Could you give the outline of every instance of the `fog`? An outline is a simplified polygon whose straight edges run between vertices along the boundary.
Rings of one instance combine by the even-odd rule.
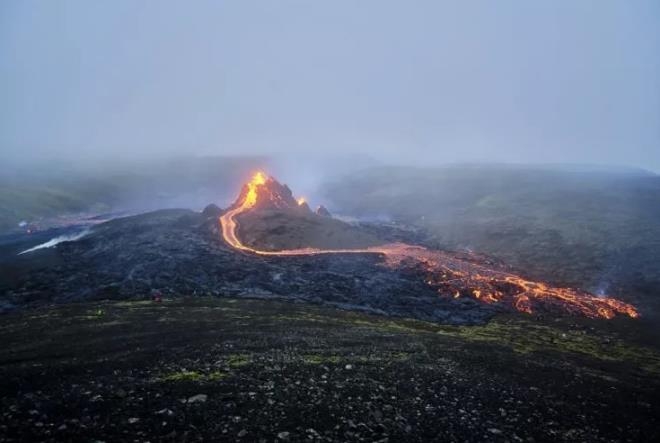
[[[623,165],[660,171],[660,5],[657,1],[499,2],[277,1],[194,2],[134,1],[93,2],[83,1],[36,2],[5,0],[0,5],[0,155],[4,165],[57,162],[106,165],[108,161],[184,156],[268,155],[272,157],[358,158],[393,164],[428,165],[457,162],[572,163]]]

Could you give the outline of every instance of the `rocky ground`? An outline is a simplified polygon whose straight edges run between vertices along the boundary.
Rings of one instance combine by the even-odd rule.
[[[593,328],[594,322],[536,321],[519,315],[499,316],[484,326],[445,326],[413,320],[401,320],[298,303],[224,298],[183,298],[156,303],[148,301],[92,302],[47,307],[3,316],[0,332],[0,441],[470,441],[527,442],[552,441],[657,441],[660,437],[660,353],[645,346],[623,341],[619,333]]]
[[[382,266],[381,258],[375,255],[331,255],[308,257],[264,257],[234,251],[222,241],[217,217],[220,209],[210,207],[204,214],[187,210],[165,210],[115,220],[94,227],[90,234],[78,241],[59,244],[56,248],[36,251],[16,257],[11,266],[11,278],[0,278],[0,309],[7,311],[25,306],[38,306],[44,303],[107,299],[149,299],[155,289],[169,296],[194,295],[252,297],[298,300],[396,316],[458,324],[482,323],[496,312],[495,308],[467,298],[456,301],[449,297],[443,298],[424,283],[422,271],[404,269],[397,271]],[[362,227],[360,231],[374,239],[377,235],[385,240],[400,239],[414,234],[380,227]]]
[[[164,210],[100,224],[82,239],[18,256],[2,263],[0,278],[0,417],[0,441],[511,441],[652,441],[660,439],[660,350],[651,322],[621,318],[609,321],[504,313],[470,298],[440,297],[414,267],[386,268],[378,255],[329,255],[298,257],[267,257],[233,251],[220,239],[217,208],[210,207],[202,213],[185,210]],[[413,243],[423,241],[420,233],[382,224],[360,226],[362,237]],[[165,294],[163,303],[151,301],[154,290]]]
[[[311,212],[302,212],[293,219],[290,214],[291,211],[273,210],[257,210],[241,215],[239,220],[240,224],[239,235],[244,244],[264,250],[279,250],[303,248],[310,247],[323,249],[362,248],[383,244],[383,239],[375,235],[368,229],[358,226],[351,226],[347,230],[347,224],[339,220],[326,216],[321,217]]]

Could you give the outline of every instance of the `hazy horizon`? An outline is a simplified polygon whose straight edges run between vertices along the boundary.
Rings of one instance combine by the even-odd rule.
[[[300,2],[91,2],[79,1],[39,2],[7,0],[0,5],[0,81],[4,92],[0,108],[0,159],[7,165],[53,160],[98,163],[109,161],[186,156],[264,155],[371,158],[383,163],[421,166],[464,163],[620,165],[660,172],[660,4],[654,1],[510,2]]]

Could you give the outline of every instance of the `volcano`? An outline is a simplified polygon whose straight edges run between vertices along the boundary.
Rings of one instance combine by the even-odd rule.
[[[544,282],[531,281],[494,265],[478,256],[469,256],[402,243],[379,243],[378,239],[362,234],[350,225],[310,211],[304,200],[296,200],[289,187],[259,171],[242,188],[237,200],[219,219],[224,240],[234,249],[259,255],[276,256],[303,256],[325,254],[377,254],[383,257],[383,265],[395,269],[408,269],[416,274],[441,297],[455,299],[470,297],[486,304],[495,305],[530,314],[539,311],[548,311],[608,319],[620,314],[635,318],[639,315],[634,306],[610,297],[600,297],[578,289],[557,287]]]
[[[230,209],[234,209],[239,208],[257,210],[291,210],[311,212],[304,198],[295,199],[290,188],[285,184],[280,183],[272,177],[266,175],[262,172],[256,172],[250,181],[244,184],[237,199]]]
[[[301,251],[305,253],[316,253],[327,250],[364,248],[384,243],[366,230],[330,217],[329,211],[322,206],[320,211],[313,212],[303,197],[295,197],[288,186],[259,171],[242,187],[238,197],[225,214],[221,217],[224,237],[229,244],[238,249],[279,254],[283,251],[289,251],[281,254],[292,255],[291,251]]]

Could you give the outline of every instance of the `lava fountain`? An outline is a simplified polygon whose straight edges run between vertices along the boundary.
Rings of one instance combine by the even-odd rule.
[[[258,172],[243,187],[238,199],[219,219],[224,240],[232,247],[238,250],[265,256],[299,256],[323,254],[378,254],[384,256],[384,265],[393,268],[407,267],[416,269],[424,278],[426,283],[442,296],[457,298],[462,297],[472,297],[488,304],[505,304],[518,311],[530,314],[540,308],[595,318],[611,319],[618,314],[636,318],[640,315],[634,306],[611,297],[600,297],[578,289],[555,287],[546,283],[528,280],[515,274],[450,253],[402,243],[393,243],[364,248],[348,249],[334,249],[304,248],[274,251],[260,250],[244,244],[237,236],[238,226],[237,217],[261,204],[281,209],[301,206],[304,200],[293,198],[290,190],[262,172]]]

